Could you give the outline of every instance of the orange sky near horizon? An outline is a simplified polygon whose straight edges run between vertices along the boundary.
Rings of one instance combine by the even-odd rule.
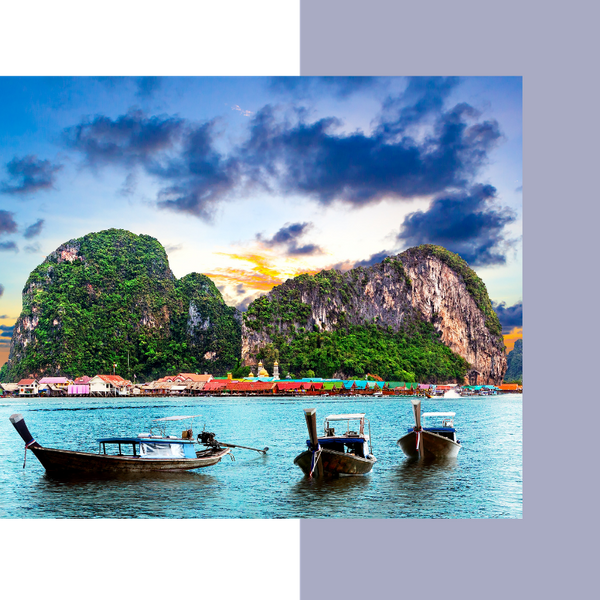
[[[506,348],[506,354],[513,350],[516,340],[522,339],[523,335],[523,327],[514,327],[509,334],[504,335],[504,341]]]

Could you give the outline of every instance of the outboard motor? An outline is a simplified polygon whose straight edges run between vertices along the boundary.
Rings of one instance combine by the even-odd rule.
[[[204,431],[197,436],[198,442],[206,446],[218,447],[219,445],[215,438],[215,433]]]

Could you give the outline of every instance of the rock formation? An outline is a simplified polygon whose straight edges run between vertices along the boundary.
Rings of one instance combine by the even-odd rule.
[[[375,326],[381,332],[405,332],[409,339],[416,325],[430,323],[437,333],[440,342],[470,364],[464,378],[466,382],[485,384],[501,384],[507,366],[500,323],[492,308],[485,285],[460,257],[438,246],[424,245],[406,251],[367,268],[359,267],[344,273],[334,270],[322,272],[314,276],[303,275],[287,281],[251,304],[243,319],[242,330],[242,359],[244,364],[253,365],[263,349],[287,345],[297,337],[311,331],[342,332],[350,327]],[[350,375],[342,370],[338,375]]]
[[[178,280],[170,270],[165,250],[157,240],[147,235],[135,235],[127,231],[111,229],[66,242],[54,251],[30,274],[23,291],[23,309],[14,329],[8,362],[3,369],[3,380],[14,381],[29,376],[61,375],[74,376],[113,372],[113,363],[117,364],[117,373],[128,379],[143,380],[176,371],[224,373],[238,364],[240,353],[240,318],[237,309],[226,306],[214,283],[204,275],[193,273]]]

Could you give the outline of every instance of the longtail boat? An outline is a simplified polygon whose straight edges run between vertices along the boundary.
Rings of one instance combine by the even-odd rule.
[[[407,433],[396,442],[409,458],[423,458],[427,459],[449,457],[456,457],[462,445],[456,437],[456,431],[454,427],[455,412],[434,412],[421,414],[421,400],[412,400],[413,409],[415,420],[415,426],[409,429]],[[425,419],[435,419],[442,422],[431,426],[422,427],[421,422],[421,416]]]
[[[48,473],[62,474],[113,475],[127,473],[148,473],[192,470],[217,464],[223,457],[231,452],[231,448],[213,445],[203,450],[195,451],[193,433],[191,428],[183,431],[181,437],[164,435],[164,431],[159,435],[144,432],[137,437],[115,437],[98,439],[99,452],[95,453],[46,448],[39,444],[30,433],[22,414],[13,414],[9,419],[25,443],[26,454],[30,449]],[[154,421],[179,421],[192,418],[187,416],[181,417],[168,417]],[[122,454],[123,448],[131,450],[131,454]],[[112,447],[118,454],[109,453]]]
[[[316,420],[316,409],[312,408],[304,410],[309,436],[307,443],[308,449],[300,454],[294,459],[294,463],[302,469],[306,476],[311,477],[315,476],[360,475],[370,472],[377,459],[373,456],[370,438],[370,424],[365,419],[365,414],[349,414],[331,415],[325,418],[324,425],[324,435],[319,437],[317,433]],[[336,432],[334,425],[341,425],[340,431]],[[365,431],[365,425],[369,430],[369,435]]]

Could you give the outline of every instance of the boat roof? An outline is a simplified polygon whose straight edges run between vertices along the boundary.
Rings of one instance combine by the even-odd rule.
[[[365,417],[366,413],[357,413],[353,414],[348,414],[330,415],[326,417],[326,421],[338,421],[356,419],[361,419]]]
[[[117,443],[128,444],[144,442],[148,443],[183,444],[195,443],[191,440],[172,437],[164,438],[166,437],[152,437],[144,436],[142,437],[113,437],[96,439],[98,443]]]
[[[427,412],[429,413],[424,413],[420,416],[425,417],[435,416],[448,417],[453,417],[457,414],[454,412]]]
[[[198,415],[175,416],[166,417],[157,419],[153,419],[153,421],[178,421],[203,416],[198,414]]]

